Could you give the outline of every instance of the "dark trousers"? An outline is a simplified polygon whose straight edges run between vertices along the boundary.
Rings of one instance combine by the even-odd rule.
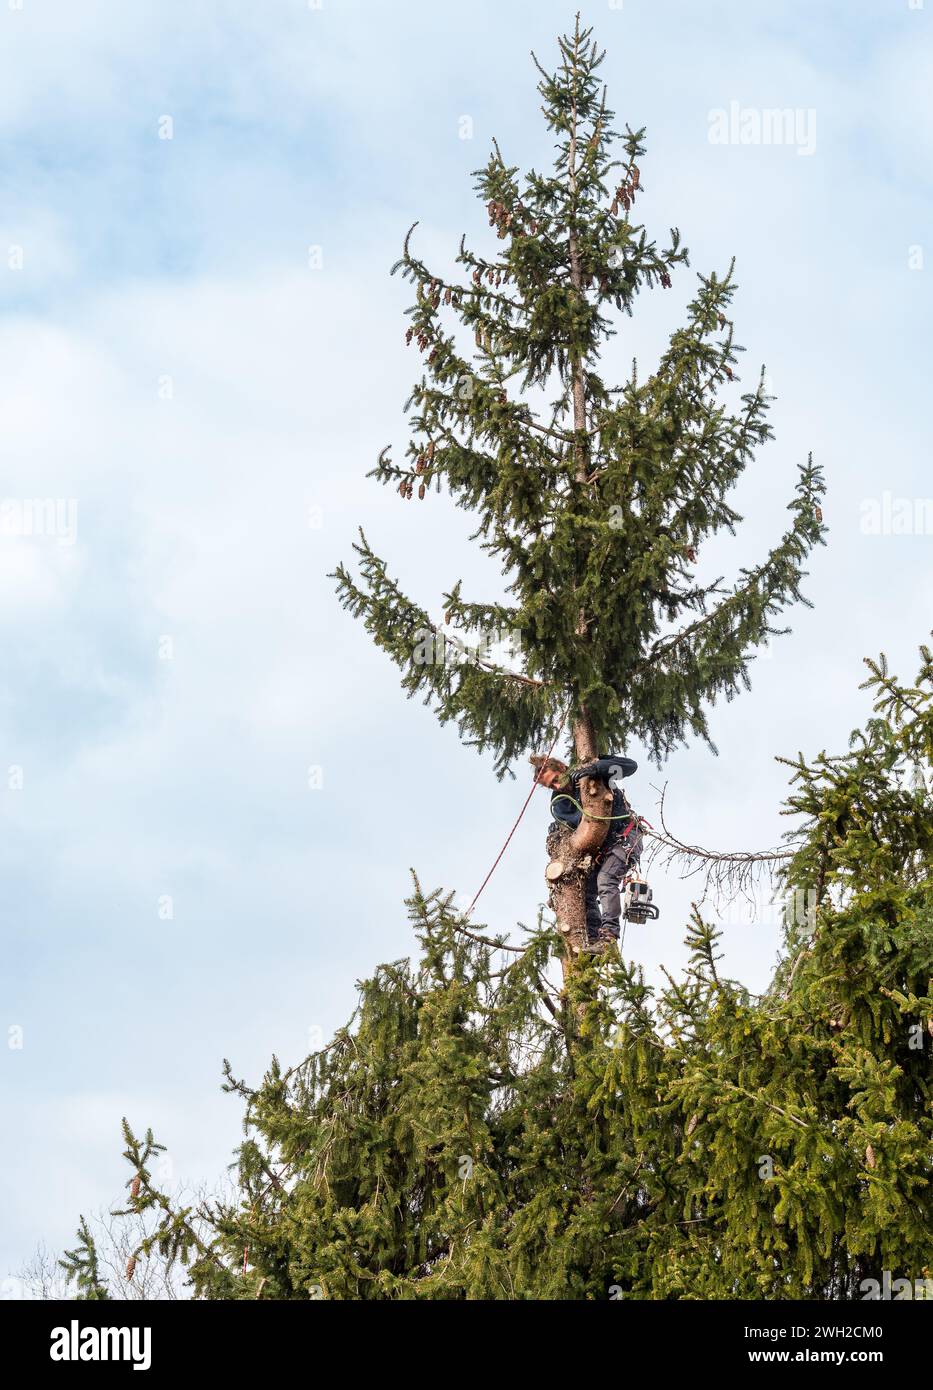
[[[620,837],[603,850],[599,860],[590,871],[586,883],[586,919],[588,938],[593,941],[602,927],[618,938],[620,934],[621,902],[621,885],[626,874],[637,868],[644,840],[640,831],[636,828],[626,840]]]

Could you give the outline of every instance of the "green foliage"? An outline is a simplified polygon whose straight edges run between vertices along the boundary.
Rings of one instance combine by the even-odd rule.
[[[66,1251],[58,1263],[76,1287],[75,1298],[80,1301],[106,1301],[110,1299],[108,1287],[101,1275],[98,1254],[95,1241],[85,1218],[81,1216],[77,1233],[78,1243],[74,1250]]]
[[[419,662],[413,654],[431,623],[426,611],[403,594],[364,536],[358,546],[360,576],[341,565],[336,573],[340,598],[400,667],[407,692],[423,694],[442,720],[456,720],[464,739],[495,752],[500,773],[528,747],[548,747],[565,710],[590,722],[601,749],[640,740],[659,758],[690,733],[708,738],[704,705],[747,684],[753,650],[779,631],[775,617],[800,594],[805,556],[822,538],[820,471],[810,461],[802,468],[785,534],[769,554],[730,585],[699,583],[694,569],[703,540],[741,521],[726,498],[770,430],[764,376],[740,395],[732,320],[733,273],[702,275],[684,325],[675,332],[654,371],[611,386],[599,372],[601,354],[614,332],[613,315],[630,315],[639,292],[665,286],[688,257],[675,228],[663,248],[632,217],[644,189],[639,162],[645,152],[642,130],[616,133],[597,74],[602,58],[589,33],[578,30],[560,41],[560,65],[553,76],[539,68],[543,112],[557,144],[554,170],[521,176],[495,148],[476,185],[501,248],[490,256],[459,246],[460,279],[439,278],[412,252],[410,232],[397,269],[417,290],[406,337],[424,356],[423,372],[408,401],[411,435],[403,462],[383,450],[373,474],[408,498],[442,490],[477,518],[477,539],[500,564],[512,602],[470,602],[456,582],[443,599],[449,622],[470,641],[495,631],[519,635],[523,660],[519,679],[488,662]]]
[[[127,1160],[141,1185],[128,1210],[161,1209],[161,1223],[143,1250],[188,1260],[194,1293],[205,1298],[468,1299],[853,1299],[865,1279],[931,1277],[933,1114],[933,888],[930,844],[933,705],[930,656],[915,686],[902,687],[881,664],[870,663],[877,713],[842,759],[797,760],[789,809],[808,816],[787,887],[807,893],[818,878],[822,894],[803,924],[789,915],[787,952],[766,995],[757,998],[721,973],[716,931],[696,914],[689,927],[690,966],[658,992],[619,958],[584,962],[559,996],[546,979],[553,934],[540,920],[521,948],[507,948],[466,923],[444,895],[414,886],[408,910],[420,944],[420,960],[383,965],[361,986],[358,1012],[324,1049],[284,1072],[277,1059],[255,1089],[227,1072],[227,1089],[243,1098],[246,1130],[234,1199],[179,1212],[152,1184],[147,1160],[159,1146],[125,1131]],[[914,780],[892,775],[894,745],[917,761]]]

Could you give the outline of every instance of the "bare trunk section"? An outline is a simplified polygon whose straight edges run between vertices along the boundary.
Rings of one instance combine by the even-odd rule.
[[[549,900],[564,942],[564,953],[561,964],[565,981],[576,957],[587,943],[585,896],[585,885],[596,855],[606,837],[612,805],[612,792],[601,782],[594,778],[584,778],[580,786],[580,803],[586,813],[575,830],[562,825],[548,837],[547,847],[550,858],[545,874],[549,889]]]
[[[549,889],[549,901],[564,942],[562,968],[565,981],[573,962],[587,942],[585,895],[586,880],[608,832],[612,803],[612,793],[601,781],[587,777],[580,784],[580,804],[586,813],[575,830],[558,823],[558,829],[548,836],[547,846],[549,861],[545,874]],[[597,756],[593,725],[584,709],[572,725],[577,762],[590,762]]]

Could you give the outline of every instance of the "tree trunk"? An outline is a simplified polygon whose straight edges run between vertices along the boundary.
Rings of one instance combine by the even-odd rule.
[[[588,713],[584,707],[579,716],[574,722],[572,728],[575,754],[578,764],[593,762],[599,755],[597,750],[594,727]]]
[[[564,979],[587,942],[585,896],[586,879],[593,865],[594,858],[608,834],[613,796],[605,784],[594,778],[584,778],[580,787],[580,804],[589,816],[604,819],[583,818],[575,830],[558,823],[558,829],[547,837],[549,861],[545,874],[549,889],[549,900],[564,942],[562,965]],[[573,727],[575,752],[578,762],[589,762],[597,756],[592,724],[584,709]]]
[[[562,969],[565,982],[574,962],[587,942],[585,899],[585,884],[596,854],[608,834],[613,796],[604,784],[593,778],[584,778],[580,788],[580,804],[589,816],[605,819],[582,819],[575,831],[561,824],[547,839],[549,862],[545,875],[549,889],[549,900],[564,942]],[[587,484],[588,456],[585,380],[582,360],[572,357],[572,399],[575,440],[576,483],[584,488]],[[571,283],[579,296],[586,297],[573,219],[576,215],[577,106],[574,92],[568,166],[568,181],[574,203],[568,240]],[[574,752],[578,764],[592,762],[598,755],[594,728],[586,707],[581,707],[573,725]],[[580,610],[576,632],[585,637],[588,625],[586,613]],[[574,57],[575,65],[579,38],[579,20],[578,16]]]

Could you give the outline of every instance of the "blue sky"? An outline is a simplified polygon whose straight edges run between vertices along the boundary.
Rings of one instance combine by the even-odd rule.
[[[221,1057],[255,1078],[274,1052],[293,1060],[350,1013],[356,980],[411,949],[404,909],[408,867],[470,900],[525,796],[399,690],[394,669],[335,602],[327,572],[349,553],[357,524],[432,612],[456,577],[476,596],[497,592],[497,576],[467,543],[470,521],[441,503],[419,513],[363,477],[382,445],[405,441],[402,405],[417,367],[402,345],[407,288],[387,274],[412,220],[425,258],[446,266],[463,230],[480,246],[491,236],[469,179],[496,135],[507,158],[526,167],[549,158],[528,49],[548,62],[573,9],[547,0],[450,4],[275,0],[229,3],[6,0],[0,6],[0,491],[3,499],[70,498],[78,508],[74,545],[54,536],[0,535],[0,863],[5,950],[0,1000],[4,1036],[23,1043],[1,1049],[0,1280],[44,1241],[60,1249],[82,1213],[110,1205],[122,1189],[119,1117],[156,1128],[183,1183],[219,1176],[239,1135],[239,1106],[218,1092]],[[686,838],[719,847],[775,844],[787,777],[773,756],[838,748],[867,711],[860,658],[883,649],[905,675],[930,627],[933,535],[865,535],[865,502],[933,495],[928,399],[933,118],[928,98],[933,2],[760,3],[628,0],[583,11],[609,50],[604,72],[619,121],[649,127],[641,216],[661,238],[676,223],[692,251],[692,267],[624,323],[612,353],[650,363],[691,294],[694,272],[738,264],[737,337],[747,348],[746,380],[766,362],[776,400],[774,440],[736,493],[746,524],[703,559],[730,577],[779,535],[796,468],[811,448],[827,474],[829,546],[816,555],[792,632],[759,661],[751,694],[712,712],[719,757],[693,746],[634,778],[630,795],[649,820],[663,780],[671,825]],[[476,915],[500,930],[534,918],[541,893],[543,808],[532,806]],[[710,113],[731,105],[814,112],[816,147],[711,144]],[[657,874],[661,921],[626,939],[651,976],[678,966],[692,886]],[[732,920],[725,909],[726,967],[754,989],[765,986],[777,949],[777,928]],[[426,787],[448,800],[445,820],[422,813]],[[309,789],[308,767],[322,768],[323,790]]]

